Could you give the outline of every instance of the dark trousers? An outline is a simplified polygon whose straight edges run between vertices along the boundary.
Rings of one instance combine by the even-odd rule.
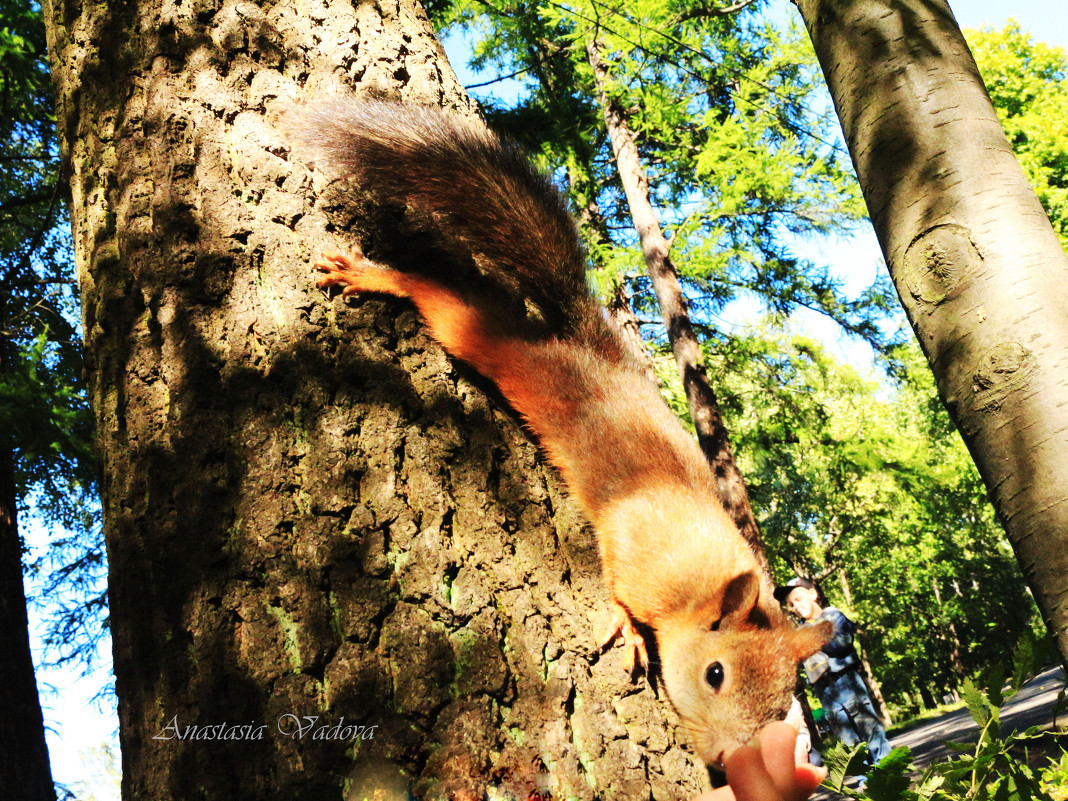
[[[862,741],[866,742],[874,765],[891,751],[884,728],[876,713],[863,680],[856,669],[822,677],[813,688],[822,705],[833,733],[846,745],[851,747]]]

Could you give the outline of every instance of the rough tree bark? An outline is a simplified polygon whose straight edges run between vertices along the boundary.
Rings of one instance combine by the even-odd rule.
[[[1049,629],[1068,663],[1068,260],[1006,140],[973,59],[946,0],[796,0],[822,66],[885,259],[906,312],[933,371],[940,394],[972,454]]]
[[[64,150],[71,180],[74,237],[82,297],[90,387],[104,468],[103,494],[125,799],[319,799],[411,792],[422,798],[521,797],[537,791],[561,798],[684,797],[708,785],[707,773],[677,743],[670,707],[623,673],[621,648],[599,654],[589,628],[609,619],[594,543],[513,417],[477,377],[449,362],[405,305],[377,298],[343,303],[314,289],[310,263],[323,248],[344,248],[358,235],[379,257],[388,258],[395,224],[372,209],[334,209],[321,181],[293,159],[272,115],[301,95],[360,88],[472,112],[415,0],[376,3],[254,3],[247,0],[145,0],[137,3],[49,0],[46,10]]]
[[[14,473],[14,454],[6,440],[0,443],[0,644],[0,767],[0,799],[24,799],[28,801],[54,801],[55,797],[42,714],[29,641],[27,610],[23,580],[22,545],[17,523],[17,492]],[[9,343],[4,333],[6,329],[6,300],[0,293],[0,382],[9,366]]]
[[[627,123],[626,115],[608,95],[608,72],[602,61],[598,42],[592,40],[587,43],[587,53],[593,72],[600,104],[633,222],[641,243],[644,258],[682,381],[700,445],[715,472],[719,497],[744,536],[764,559],[759,529],[752,511],[744,480],[733,456],[728,433],[707,375],[676,270],[670,258],[670,246],[664,235],[649,195],[648,180],[638,154],[635,138]]]

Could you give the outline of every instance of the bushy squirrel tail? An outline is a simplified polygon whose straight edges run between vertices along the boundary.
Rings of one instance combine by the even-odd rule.
[[[608,357],[618,347],[587,284],[585,254],[565,201],[548,177],[535,169],[516,146],[504,143],[480,123],[439,109],[382,101],[347,98],[322,103],[300,113],[300,138],[315,147],[331,168],[343,171],[380,202],[409,208],[410,222],[432,232],[444,249],[462,258],[474,258],[481,272],[510,295],[533,303],[550,331],[560,337],[584,340]]]

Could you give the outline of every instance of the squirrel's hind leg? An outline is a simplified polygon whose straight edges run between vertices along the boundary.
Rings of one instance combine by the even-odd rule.
[[[529,374],[523,372],[524,356],[530,345],[524,340],[516,338],[516,323],[483,302],[467,299],[457,291],[431,278],[390,269],[367,259],[355,244],[348,255],[328,252],[313,266],[327,274],[316,283],[321,288],[338,285],[344,286],[343,297],[365,292],[386,294],[414,301],[432,336],[454,356],[469,362],[480,372],[498,385],[511,402],[516,403],[514,384],[524,385],[529,383]],[[507,387],[500,382],[521,377],[521,381],[510,380]]]
[[[354,244],[348,255],[332,252],[325,252],[320,260],[314,263],[314,267],[327,274],[316,283],[319,289],[341,284],[345,287],[342,293],[345,297],[362,292],[372,292],[388,294],[400,297],[410,297],[404,274],[396,272],[366,258],[358,244]]]

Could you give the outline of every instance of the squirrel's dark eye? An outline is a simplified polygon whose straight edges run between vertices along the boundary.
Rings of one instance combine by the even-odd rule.
[[[705,670],[705,681],[712,690],[718,691],[723,683],[725,676],[723,666],[718,662],[714,662]]]

